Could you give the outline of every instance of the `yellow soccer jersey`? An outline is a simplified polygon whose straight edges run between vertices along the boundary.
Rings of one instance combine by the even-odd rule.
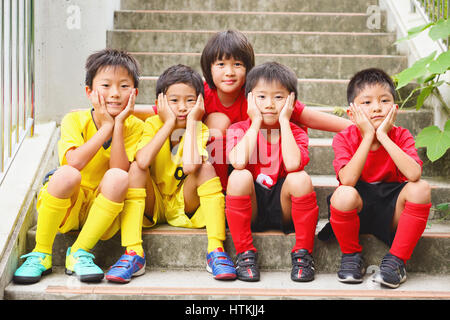
[[[61,125],[61,136],[58,142],[58,153],[60,166],[68,163],[65,157],[68,150],[79,147],[85,143],[95,135],[97,131],[92,115],[92,109],[85,110],[68,113],[63,119]],[[109,169],[109,163],[111,147],[111,142],[109,141],[103,145],[85,167],[81,171],[82,180],[80,185],[93,189],[97,188],[106,171]],[[129,161],[132,162],[135,156],[137,145],[142,134],[144,125],[143,121],[131,115],[125,120],[124,127],[124,140],[125,150]]]
[[[152,178],[155,182],[162,195],[173,195],[185,176],[184,176],[182,160],[184,140],[184,129],[180,129],[180,133],[182,136],[180,143],[174,148],[178,148],[176,151],[172,152],[169,138],[165,141],[150,168],[150,173]],[[146,119],[144,127],[144,131],[141,139],[136,150],[143,148],[154,137],[157,132],[164,124],[161,120],[158,115],[156,115]],[[201,156],[206,159],[208,158],[208,153],[206,149],[209,133],[208,127],[201,122],[198,122],[197,129],[198,149]],[[177,135],[177,129],[172,133]]]

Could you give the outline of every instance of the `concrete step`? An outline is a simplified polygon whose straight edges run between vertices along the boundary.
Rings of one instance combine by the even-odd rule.
[[[269,61],[276,61],[290,67],[298,76],[303,78],[342,79],[348,80],[357,72],[363,69],[371,67],[376,67],[384,69],[389,74],[394,74],[398,73],[407,67],[407,59],[405,56],[387,55],[354,55],[350,54],[346,55],[324,54],[259,54],[255,54],[256,65]],[[137,59],[141,67],[141,75],[159,75],[170,66],[180,63],[190,66],[201,74],[200,59],[201,53],[176,52],[172,53],[162,52],[132,52],[133,56]]]
[[[349,80],[341,79],[299,78],[297,86],[299,100],[306,105],[312,106],[341,107],[348,106],[346,93],[347,85]],[[156,82],[159,76],[142,76],[140,79],[140,84],[139,93],[136,99],[136,103],[141,104],[154,104],[156,99]],[[411,90],[411,86],[406,86],[401,89],[401,96],[406,97]],[[408,103],[405,107],[412,107],[415,103],[415,96]]]
[[[306,12],[267,12],[245,11],[211,11],[157,10],[124,10],[114,12],[114,29],[169,29],[174,30],[186,28],[196,30],[220,30],[231,29],[255,31],[330,31],[353,32],[386,32],[386,19],[385,14],[381,14],[379,24],[372,26],[370,16],[365,13],[328,13]]]
[[[194,229],[178,228],[167,225],[160,225],[153,228],[143,230],[143,245],[146,252],[147,267],[152,268],[201,270],[205,268],[207,242],[206,229]],[[421,272],[431,274],[450,274],[450,266],[448,262],[450,258],[450,224],[441,222],[430,222],[414,251],[413,255],[407,266],[407,272]],[[285,271],[290,270],[291,266],[290,252],[295,242],[295,234],[286,235],[278,231],[253,233],[254,245],[259,251],[258,262],[262,270],[279,271]],[[333,239],[326,242],[320,240],[316,237],[313,254],[317,273],[334,273],[339,269],[341,253],[337,241]],[[108,268],[122,255],[124,250],[121,246],[120,232],[111,239],[106,241],[100,241],[92,251],[95,256],[95,263],[104,268]],[[363,256],[368,266],[372,265],[378,266],[389,248],[384,244],[371,235],[361,235],[361,243],[363,247]],[[77,230],[64,234],[58,234],[53,247],[53,266],[64,266],[66,249],[73,244],[78,234]],[[224,244],[227,251],[235,261],[235,252],[230,233],[227,231],[227,238]],[[31,251],[35,245],[35,227],[28,231],[27,242],[27,250]],[[322,218],[318,224],[316,232],[320,231],[327,221]]]
[[[288,12],[356,12],[365,13],[370,5],[378,5],[378,0],[340,0],[337,6],[335,0],[300,1],[282,0],[273,1],[271,0],[173,0],[169,1],[151,0],[121,0],[121,10],[188,10],[197,11],[201,10],[234,11],[265,11]]]
[[[349,300],[400,299],[450,299],[450,275],[431,275],[419,273],[407,273],[408,280],[397,289],[393,290],[382,288],[371,280],[373,274],[367,274],[363,283],[351,285],[338,282],[336,273],[322,274],[317,274],[314,281],[306,283],[296,283],[290,280],[290,272],[273,272],[261,271],[261,281],[250,283],[237,280],[233,281],[222,281],[214,280],[210,274],[203,270],[172,270],[147,268],[146,273],[140,277],[136,277],[129,283],[125,285],[114,284],[104,280],[100,283],[87,284],[80,282],[73,276],[64,275],[64,268],[54,268],[53,273],[44,277],[40,282],[32,285],[17,285],[12,283],[7,286],[5,292],[6,300],[123,300],[157,300],[159,307],[164,306],[165,314],[185,316],[189,308],[204,306],[204,302],[198,300],[209,300],[206,305],[220,309],[217,314],[219,319],[229,318],[237,315],[243,317],[256,316],[273,319],[279,311],[280,306],[284,310],[293,304],[273,305],[274,301],[260,301],[256,304],[246,301],[239,302],[243,309],[233,304],[220,304],[216,306],[216,302],[211,300],[250,300],[257,299],[261,300],[312,299],[316,300],[331,299]],[[173,300],[196,300],[196,301],[173,302]],[[172,300],[167,306],[163,300]],[[246,310],[245,305],[253,307]],[[209,314],[213,317],[212,309]]]
[[[256,53],[284,53],[307,54],[367,54],[390,55],[395,54],[395,46],[391,45],[396,41],[395,33],[363,32],[326,32],[286,31],[282,32],[268,31],[250,31],[242,30],[252,44]],[[107,31],[107,47],[135,52],[146,52],[150,50],[160,52],[201,52],[210,37],[219,30],[193,30],[189,29],[179,30],[168,30],[161,28],[157,30],[115,30]]]

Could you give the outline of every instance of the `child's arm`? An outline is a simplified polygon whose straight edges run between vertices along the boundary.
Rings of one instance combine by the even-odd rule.
[[[359,179],[361,175],[363,169],[375,135],[375,129],[359,106],[351,104],[350,109],[354,120],[360,131],[362,136],[362,140],[358,148],[350,161],[339,171],[338,176],[340,181],[342,185],[355,186]]]
[[[204,108],[204,101],[201,93],[198,97],[195,105],[188,114],[187,119],[182,158],[183,162],[183,172],[187,175],[197,170],[203,161],[202,157],[199,152],[198,147],[198,133],[197,126],[202,120],[205,111]]]
[[[113,135],[111,148],[110,161],[110,168],[119,168],[128,172],[130,164],[125,148],[124,137],[123,133],[124,131],[124,123],[128,116],[133,113],[135,103],[136,93],[134,89],[130,95],[128,103],[124,110],[120,114],[115,117],[115,122],[113,131]]]
[[[65,155],[67,164],[81,171],[95,155],[102,146],[112,135],[114,124],[114,119],[109,114],[106,109],[105,102],[102,96],[96,91],[94,91],[91,96],[91,101],[94,107],[94,111],[96,116],[97,122],[96,124],[98,128],[97,132],[85,143],[79,147],[68,150]]]
[[[325,112],[314,110],[310,108],[305,107],[301,114],[299,118],[300,124],[312,129],[335,132],[339,132],[345,129],[353,123],[350,120],[331,114]]]
[[[292,113],[294,109],[294,101],[295,97],[292,92],[288,97],[285,105],[282,110],[280,114],[279,120],[281,133],[281,146],[283,161],[287,172],[291,172],[296,170],[300,167],[302,160],[301,153],[293,134],[290,125],[290,120]]]
[[[410,156],[406,153],[395,143],[391,140],[388,134],[395,122],[396,115],[397,111],[397,106],[393,104],[393,107],[388,114],[381,125],[378,128],[376,132],[376,136],[378,140],[383,146],[390,156],[401,173],[410,181],[417,181],[420,179],[422,170],[420,165]]]
[[[152,105],[135,105],[134,109],[132,113],[135,116],[144,121],[149,117],[150,117],[156,114],[154,109]]]
[[[153,161],[166,140],[171,134],[175,126],[176,120],[175,115],[168,104],[166,96],[160,93],[158,97],[158,114],[164,124],[156,133],[152,138],[149,143],[136,152],[136,161],[140,169],[145,170],[148,168]]]
[[[251,121],[251,127],[246,131],[244,136],[229,153],[229,160],[232,166],[236,169],[243,170],[247,165],[250,157],[253,153],[255,149],[257,143],[258,133],[260,129],[262,121],[262,117],[261,113],[257,107],[254,98],[253,94],[250,92],[248,95],[248,107],[247,112]]]

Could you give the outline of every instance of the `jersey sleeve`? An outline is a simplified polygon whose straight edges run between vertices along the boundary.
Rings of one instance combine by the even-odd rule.
[[[234,124],[233,124],[227,129],[226,140],[226,154],[228,155],[233,148],[237,145],[244,136],[248,128],[246,128],[243,124],[243,122],[239,122]]]
[[[207,160],[209,154],[206,147],[207,144],[209,139],[209,130],[207,126],[201,122],[200,121],[196,123],[201,126],[200,130],[200,134],[197,137],[198,149],[201,156],[206,160]]]
[[[296,99],[293,112],[291,116],[291,121],[295,123],[300,126],[301,124],[300,118],[305,107],[305,105],[299,101],[297,100]]]
[[[423,163],[423,162],[418,155],[417,149],[416,149],[415,145],[415,141],[412,135],[409,130],[402,128],[401,129],[400,133],[398,136],[396,143],[402,150],[412,158],[422,167]]]
[[[160,119],[158,115],[156,115],[146,119],[145,123],[143,125],[142,134],[137,145],[136,152],[141,149],[150,142],[151,139],[155,136],[156,132],[160,129],[162,121]]]
[[[332,146],[334,152],[334,156],[333,165],[336,175],[336,176],[339,181],[339,171],[352,159],[353,155],[352,149],[348,142],[350,140],[342,132],[335,135],[333,139]]]
[[[126,134],[124,137],[124,145],[128,160],[131,162],[134,160],[138,145],[140,140],[142,136],[144,125],[143,121],[131,115],[126,121]]]
[[[61,136],[58,142],[58,154],[60,166],[68,163],[65,157],[66,153],[71,149],[77,148],[85,143],[85,139],[82,134],[83,130],[83,126],[81,122],[77,112],[72,112],[64,116],[61,123],[61,130],[60,128]]]
[[[309,139],[306,133],[303,129],[292,123],[290,123],[291,128],[293,135],[298,147],[299,147],[301,155],[301,162],[300,167],[295,171],[299,171],[304,170],[304,169],[309,162],[310,158],[309,157],[309,153],[308,149]]]

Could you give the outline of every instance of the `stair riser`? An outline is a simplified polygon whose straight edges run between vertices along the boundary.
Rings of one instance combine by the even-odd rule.
[[[145,231],[143,235],[143,245],[146,252],[147,262],[147,267],[154,268],[204,269],[206,265],[206,257],[207,239],[205,230],[199,230],[194,234],[178,234],[170,232],[158,233],[160,232]],[[428,274],[442,274],[450,272],[448,261],[450,257],[450,238],[440,238],[422,237],[414,251],[413,255],[407,266],[407,272],[424,272]],[[270,234],[258,233],[253,235],[254,243],[259,252],[258,262],[261,269],[266,270],[285,270],[289,272],[291,265],[290,253],[295,243],[295,235]],[[317,273],[326,273],[335,272],[339,269],[341,254],[337,240],[322,242],[316,238],[313,254]],[[107,241],[100,241],[92,251],[95,256],[95,263],[105,269],[114,264],[123,253],[119,233]],[[379,266],[382,258],[387,253],[389,248],[375,237],[368,235],[361,235],[361,244],[363,248],[363,255],[367,265]],[[65,266],[65,253],[68,247],[72,245],[76,239],[78,232],[73,232],[64,235],[58,234],[53,247],[53,266]],[[235,262],[236,256],[231,236],[228,232],[225,248]],[[34,246],[34,232],[30,230],[28,238],[28,249],[31,250]]]
[[[267,11],[290,12],[366,12],[369,6],[378,4],[378,0],[340,0],[337,6],[335,0],[300,1],[282,0],[272,1],[250,0],[173,0],[169,1],[151,0],[121,0],[121,10],[137,9],[135,10],[205,10],[238,11]]]
[[[299,78],[324,79],[349,79],[358,71],[371,67],[381,68],[392,75],[398,73],[407,67],[407,61],[406,57],[398,56],[387,56],[389,57],[377,56],[313,55],[298,55],[294,56],[276,55],[256,55],[255,60],[256,65],[269,61],[276,61],[290,67],[296,74]],[[177,64],[184,64],[192,67],[202,75],[202,71],[200,65],[200,53],[186,54],[150,54],[134,54],[141,67],[141,74],[144,76],[159,76],[166,69],[170,66]]]
[[[251,43],[256,53],[282,53],[337,54],[395,54],[395,46],[391,45],[396,41],[395,34],[377,33],[293,33],[245,32],[246,36]],[[159,52],[201,52],[208,40],[216,31],[195,32],[191,31],[176,32],[172,31],[126,31],[107,31],[107,46],[111,48],[142,52],[154,51]]]
[[[196,30],[220,30],[231,29],[251,31],[330,31],[353,32],[385,32],[385,15],[380,15],[380,20],[375,24],[369,15],[361,14],[350,15],[348,14],[343,15],[329,14],[292,14],[287,13],[283,14],[254,14],[249,12],[235,13],[198,12],[194,13],[188,12],[161,12],[121,11],[115,13],[114,29],[159,29],[161,28],[173,30],[185,29]]]

